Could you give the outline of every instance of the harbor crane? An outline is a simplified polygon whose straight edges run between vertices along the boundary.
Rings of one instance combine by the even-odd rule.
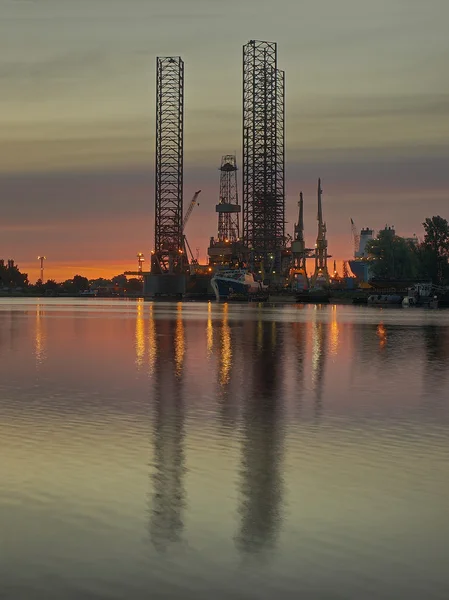
[[[201,190],[199,190],[194,193],[188,208],[185,214],[182,224],[182,231],[184,251],[186,257],[188,262],[190,262],[190,273],[193,274],[195,273],[196,265],[198,264],[198,260],[194,256],[189,244],[187,238],[185,234],[185,228],[194,208],[198,203],[197,201]],[[189,251],[190,257],[190,261],[188,260],[187,251]]]
[[[327,252],[328,244],[326,234],[327,232],[325,223],[323,219],[322,204],[322,196],[321,179],[318,179],[318,212],[317,216],[318,226],[318,233],[315,248],[315,252],[314,256],[315,260],[315,270],[311,282],[313,287],[320,287],[323,285],[328,285],[330,279],[327,264],[327,259],[332,257]]]
[[[183,219],[182,226],[182,228],[183,234],[188,221],[195,206],[198,202],[197,201],[198,197],[201,192],[201,190],[199,190],[194,193],[188,208]]]

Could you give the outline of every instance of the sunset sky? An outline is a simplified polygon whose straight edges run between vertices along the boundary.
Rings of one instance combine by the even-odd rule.
[[[316,179],[321,176],[330,252],[339,260],[352,257],[350,216],[359,227],[394,225],[400,235],[420,234],[423,218],[437,214],[449,219],[449,2],[442,0],[225,0],[0,0],[0,184],[1,222],[0,257],[14,259],[33,281],[38,277],[38,254],[47,255],[46,276],[62,280],[80,272],[90,277],[116,274],[136,267],[138,250],[147,256],[153,244],[154,210],[155,56],[181,55],[185,62],[186,85],[185,144],[185,205],[197,188],[204,190],[186,231],[191,246],[204,258],[210,235],[216,235],[216,205],[221,155],[236,152],[241,164],[241,109],[242,45],[252,38],[278,41],[279,65],[286,73],[287,230],[292,233],[299,191],[304,191],[306,238],[311,245],[316,235]]]

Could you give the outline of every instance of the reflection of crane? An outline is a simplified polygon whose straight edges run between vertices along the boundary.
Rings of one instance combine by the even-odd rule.
[[[197,203],[198,197],[202,190],[197,190],[193,196],[189,206],[184,217],[182,224],[182,232],[183,238],[184,252],[188,260],[187,250],[189,251],[190,257],[190,267],[191,274],[195,274],[195,268],[198,263],[193,254],[184,232],[188,221],[190,217],[194,207]]]
[[[354,222],[352,218],[351,219],[351,229],[353,238],[354,250],[354,257],[356,257],[358,250],[359,252],[360,240],[360,234],[357,233],[357,230]]]

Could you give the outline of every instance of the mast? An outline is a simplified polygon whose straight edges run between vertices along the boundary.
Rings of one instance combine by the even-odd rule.
[[[302,288],[308,288],[308,282],[306,266],[306,260],[309,251],[305,248],[304,231],[304,226],[303,209],[304,201],[302,192],[300,192],[300,198],[298,204],[299,209],[298,222],[294,228],[295,237],[291,244],[293,264],[290,274],[291,281],[294,277],[297,280],[302,280]]]
[[[300,242],[304,242],[304,231],[303,208],[303,194],[304,193],[300,192],[300,199],[298,203],[299,209],[299,215],[298,222],[295,226],[295,240]]]
[[[312,279],[312,284],[315,288],[317,285],[328,284],[329,282],[329,276],[327,264],[327,258],[330,258],[327,252],[326,225],[323,220],[322,203],[322,195],[321,180],[319,177],[318,182],[318,212],[317,216],[318,224],[318,228],[317,239],[315,247],[315,270]]]
[[[319,223],[318,227],[320,232],[320,227],[322,228],[323,224],[322,215],[322,195],[321,180],[319,177],[318,182],[318,212],[317,219]]]

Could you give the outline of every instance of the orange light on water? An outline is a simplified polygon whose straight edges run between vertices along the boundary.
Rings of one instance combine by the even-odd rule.
[[[387,331],[383,323],[381,321],[377,327],[377,332],[376,330],[377,335],[379,338],[379,344],[380,348],[386,347],[385,346],[387,342]]]

